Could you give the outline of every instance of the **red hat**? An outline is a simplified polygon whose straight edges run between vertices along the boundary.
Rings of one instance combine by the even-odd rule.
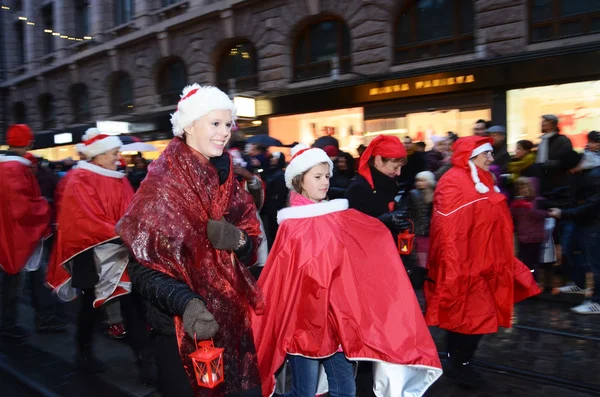
[[[9,127],[6,136],[6,141],[9,146],[14,147],[26,147],[34,141],[34,137],[32,132],[30,128],[25,124],[14,124]]]
[[[368,162],[371,157],[378,156],[395,159],[404,158],[408,155],[405,146],[403,145],[398,137],[386,135],[379,135],[370,143],[360,159],[360,163],[358,172],[368,181],[372,188],[374,188],[374,184]]]
[[[480,180],[477,168],[471,159],[484,152],[489,151],[493,151],[493,140],[491,137],[475,136],[469,136],[467,137],[459,138],[452,146],[453,153],[452,158],[452,164],[457,167],[469,169],[477,191],[482,194],[489,192],[489,188]],[[495,185],[494,188],[496,192],[500,191]]]
[[[27,152],[23,157],[31,162],[33,165],[38,164],[39,160],[35,155],[29,152]]]
[[[334,146],[335,145],[327,145],[329,146],[325,146],[323,149],[330,158],[333,157],[337,157],[339,154],[339,149]]]

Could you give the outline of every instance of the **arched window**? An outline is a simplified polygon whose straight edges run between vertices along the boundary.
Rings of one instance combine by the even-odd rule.
[[[38,101],[38,105],[41,118],[41,122],[42,130],[56,128],[56,114],[54,97],[50,93],[40,95]]]
[[[24,103],[22,102],[15,102],[12,106],[12,119],[14,124],[25,124],[26,122],[26,108]]]
[[[532,42],[539,42],[549,40],[595,33],[600,32],[600,2],[596,0],[589,1],[551,0],[531,0],[529,3],[530,38]]]
[[[474,13],[472,0],[424,0],[416,2],[402,11],[396,23],[395,40],[395,63],[400,63],[472,52],[474,48]]]
[[[241,91],[253,89],[258,86],[256,53],[252,44],[248,42],[240,42],[226,48],[222,53],[217,64],[217,84],[219,88],[225,92],[228,92],[230,88],[230,81],[233,80],[235,91]]]
[[[350,37],[348,29],[345,23],[339,19],[335,18],[327,18],[307,26],[300,32],[295,43],[293,57],[293,78],[297,81],[329,76],[333,68],[337,65],[341,74],[350,72],[351,67],[350,46]]]
[[[90,105],[89,94],[86,86],[82,83],[77,83],[72,86],[70,90],[70,94],[72,107],[73,111],[73,123],[82,123],[91,120],[91,110]]]
[[[133,88],[130,76],[125,72],[120,72],[114,77],[110,89],[111,112],[115,115],[128,113],[132,112],[134,107],[133,102]]]
[[[178,58],[174,58],[165,63],[160,69],[157,82],[158,92],[161,98],[161,105],[164,106],[175,105],[179,101],[181,93],[187,82],[187,78],[186,67],[182,60]]]

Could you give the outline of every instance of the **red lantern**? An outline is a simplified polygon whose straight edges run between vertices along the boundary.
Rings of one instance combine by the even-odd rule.
[[[398,250],[401,255],[408,255],[412,252],[415,235],[414,232],[414,224],[412,220],[408,219],[412,227],[409,233],[408,229],[404,231],[398,235]]]
[[[193,353],[189,355],[192,361],[198,385],[202,387],[213,388],[220,384],[224,381],[223,352],[224,348],[215,348],[213,341],[202,341],[197,344],[197,350]]]

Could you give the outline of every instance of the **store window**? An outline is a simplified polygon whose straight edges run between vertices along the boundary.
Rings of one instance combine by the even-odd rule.
[[[559,126],[561,133],[569,137],[575,149],[583,149],[587,142],[587,132],[594,130],[598,130],[600,125],[600,81],[593,81],[511,90],[507,92],[507,142],[510,149],[514,149],[518,140],[526,139],[539,144],[541,133],[541,116],[545,114],[555,114],[559,119]]]
[[[418,112],[406,114],[398,117],[367,120],[365,122],[365,144],[367,144],[377,136],[381,134],[392,135],[402,138],[406,136],[411,137],[414,142],[425,142],[430,149],[432,145],[431,140],[432,136],[446,136],[448,132],[452,132],[460,136],[468,136],[473,134],[473,126],[478,119],[490,120],[491,110],[487,108],[483,109],[450,109],[425,112]]]
[[[229,92],[231,88],[236,92],[254,89],[258,86],[257,63],[256,52],[253,45],[248,42],[240,42],[226,48],[220,56],[217,66],[217,73],[218,87],[225,92]],[[229,84],[233,82],[233,87]]]
[[[56,118],[55,101],[52,95],[47,93],[39,96],[38,103],[39,111],[41,118],[41,124],[42,130],[56,128]]]
[[[89,35],[90,33],[89,23],[90,7],[90,0],[74,0],[75,16],[75,32],[76,36],[81,38]]]
[[[15,102],[12,106],[12,122],[16,124],[25,124],[26,122],[26,108],[24,103],[22,102]]]
[[[132,80],[127,72],[119,72],[113,77],[110,89],[110,93],[111,111],[113,115],[125,114],[132,112],[134,108]]]
[[[134,9],[134,4],[133,0],[115,0],[114,5],[114,10],[115,26],[123,25],[129,22],[133,19]]]
[[[530,37],[531,42],[539,42],[600,32],[600,1],[596,0],[581,0],[577,1],[569,0],[529,0]]]
[[[91,119],[91,112],[89,94],[86,86],[82,83],[77,83],[72,86],[70,90],[70,94],[73,112],[73,123],[83,123]]]
[[[185,65],[181,59],[177,58],[173,58],[163,64],[159,71],[157,84],[162,106],[176,105],[180,98],[181,93],[187,82],[187,74]]]
[[[395,63],[401,63],[465,53],[474,52],[474,8],[472,0],[423,0],[416,2],[409,2],[411,5],[403,9],[398,18],[395,29]]]
[[[349,73],[351,69],[350,42],[350,37],[348,29],[346,25],[342,20],[335,18],[329,18],[309,25],[304,28],[298,36],[295,43],[293,55],[293,77],[295,81],[298,81],[330,76],[334,68],[338,68],[339,73]]]

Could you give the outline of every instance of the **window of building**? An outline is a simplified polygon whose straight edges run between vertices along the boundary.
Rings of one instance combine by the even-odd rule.
[[[110,90],[111,110],[114,115],[129,113],[133,111],[133,88],[130,76],[127,73],[123,72],[117,75],[114,79]]]
[[[396,23],[395,40],[395,63],[401,63],[465,53],[474,52],[474,12],[472,0],[423,0],[415,2],[407,8],[403,9]]]
[[[133,19],[134,7],[133,0],[115,0],[114,6],[115,16],[115,25],[117,26],[125,24],[129,22]]]
[[[42,94],[39,98],[38,103],[41,120],[42,130],[52,129],[56,127],[56,117],[55,104],[54,97],[50,94]]]
[[[330,76],[333,67],[337,66],[341,74],[350,72],[351,68],[350,43],[350,37],[348,29],[344,22],[338,19],[330,18],[306,26],[299,35],[295,43],[293,58],[294,69],[293,67],[294,79],[297,81]]]
[[[82,123],[91,120],[91,110],[90,105],[89,94],[86,86],[82,83],[79,83],[72,86],[70,91],[73,113],[73,121],[76,123]]]
[[[14,5],[13,7],[15,11],[22,11],[23,7],[22,0],[16,0],[14,1]]]
[[[164,106],[174,105],[178,103],[181,93],[187,82],[187,74],[185,65],[181,59],[175,58],[164,64],[160,70],[158,76],[158,92],[161,98],[161,105]]]
[[[53,8],[53,4],[49,4],[41,8],[41,14],[43,29],[54,30]],[[43,34],[43,46],[44,54],[49,54],[53,52],[55,48],[54,36],[50,34]]]
[[[26,58],[25,35],[25,23],[19,20],[15,22],[15,35],[17,43],[17,57],[19,64],[18,66],[23,66],[26,62]]]
[[[12,107],[12,119],[13,123],[18,124],[25,124],[26,122],[26,108],[23,102],[15,102]]]
[[[256,53],[252,44],[248,42],[242,42],[228,47],[220,56],[217,67],[217,73],[218,87],[227,93],[230,89],[230,81],[233,80],[234,88],[237,91],[241,91],[253,89],[258,86]]]
[[[75,35],[80,38],[89,35],[90,31],[90,0],[74,0],[75,14],[75,28],[76,30]]]
[[[596,0],[581,0],[577,1],[567,0],[530,0],[529,3],[530,8],[529,12],[530,20],[530,40],[533,42],[538,42],[568,37],[578,36],[588,34],[600,32],[600,1]]]

